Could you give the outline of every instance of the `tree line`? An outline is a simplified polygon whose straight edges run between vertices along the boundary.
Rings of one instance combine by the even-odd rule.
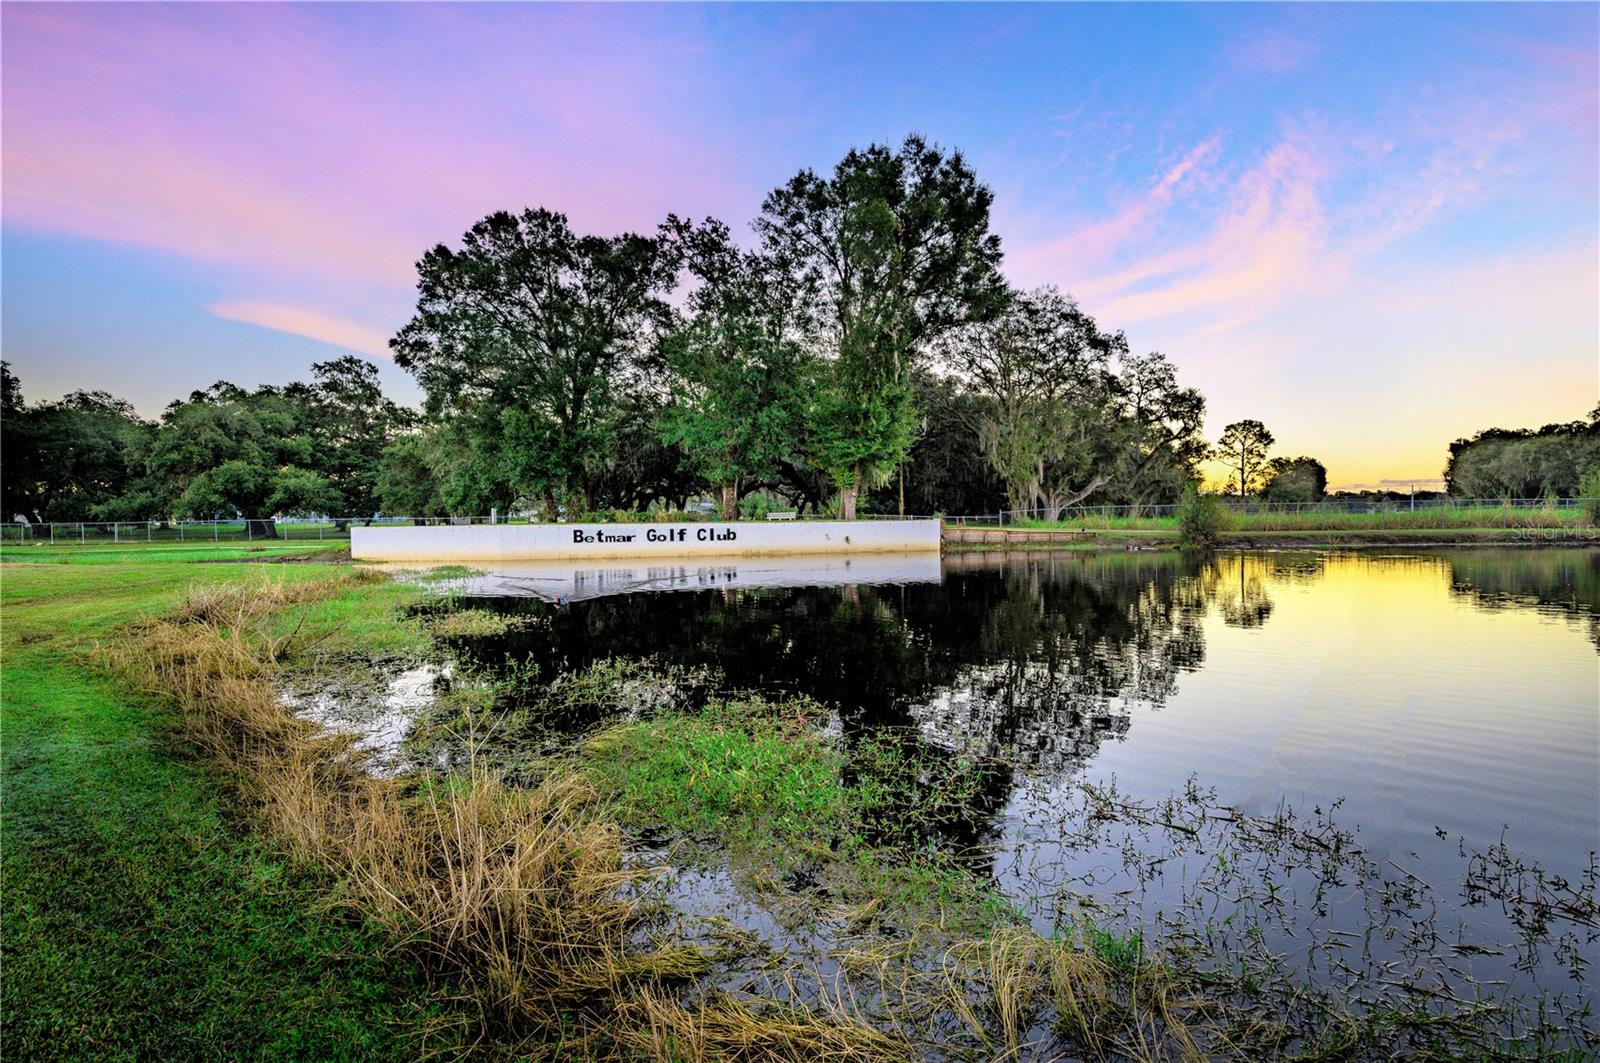
[[[312,382],[245,390],[223,381],[170,403],[157,422],[142,420],[130,404],[103,391],[76,391],[55,402],[28,404],[9,365],[0,362],[0,451],[4,454],[3,502],[7,519],[85,522],[179,518],[260,518],[259,534],[271,534],[271,514],[374,514],[381,506],[379,486],[386,448],[416,424],[416,415],[383,396],[375,366],[359,357],[347,356],[314,365]]]
[[[1548,424],[1536,430],[1491,428],[1450,443],[1448,462],[1444,472],[1448,493],[1479,498],[1541,498],[1549,496],[1570,497],[1580,494],[1586,476],[1600,476],[1600,403],[1583,420]]]
[[[989,225],[992,194],[962,157],[914,137],[849,152],[826,174],[804,169],[766,196],[744,247],[723,220],[668,217],[651,233],[604,237],[575,232],[564,215],[544,209],[490,215],[469,229],[457,247],[436,246],[420,260],[417,311],[391,343],[397,363],[414,374],[426,397],[424,425],[401,444],[409,496],[385,500],[406,511],[476,511],[534,505],[543,512],[637,512],[653,502],[709,492],[726,518],[751,494],[779,497],[804,510],[928,512],[1039,508],[1052,515],[1080,501],[1169,502],[1197,478],[1205,401],[1160,353],[1133,354],[1123,333],[1108,331],[1056,289],[1016,292],[1003,280],[1001,244]]]
[[[154,423],[104,391],[78,391],[54,403],[28,404],[8,366],[4,371],[4,514],[36,520],[95,521],[300,514],[441,516],[536,510],[541,515],[621,516],[710,497],[725,518],[762,503],[813,512],[989,513],[1004,508],[1057,517],[1073,504],[1169,504],[1201,483],[1200,463],[1211,457],[1230,469],[1229,493],[1281,501],[1318,501],[1326,491],[1326,469],[1313,457],[1272,457],[1273,436],[1259,420],[1232,423],[1213,446],[1201,436],[1206,402],[1162,352],[1140,353],[1054,286],[1019,292],[1004,281],[1001,243],[989,224],[992,194],[962,157],[915,137],[850,151],[827,173],[803,170],[767,195],[744,243],[723,220],[668,217],[652,232],[603,236],[576,232],[565,215],[545,208],[493,213],[419,260],[416,311],[390,342],[396,363],[415,376],[425,401],[414,411],[383,396],[374,366],[353,355],[314,365],[310,382],[245,390],[223,381],[171,404]],[[1451,470],[1464,485],[1491,463],[1455,449],[1528,442],[1481,435],[1452,447]]]

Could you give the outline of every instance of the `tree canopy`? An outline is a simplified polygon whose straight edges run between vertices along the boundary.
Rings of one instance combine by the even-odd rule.
[[[884,482],[904,459],[915,438],[917,419],[909,376],[924,346],[955,327],[993,317],[1005,303],[999,238],[988,228],[992,196],[958,152],[946,153],[913,134],[897,149],[877,144],[849,151],[826,177],[804,169],[767,196],[754,226],[770,258],[790,269],[796,288],[814,295],[809,322],[823,364],[809,413],[814,458],[840,490],[840,517],[852,518],[860,491]]]
[[[659,235],[624,234],[608,237],[575,234],[563,213],[531,208],[518,215],[499,211],[471,226],[457,251],[439,244],[418,262],[418,304],[413,318],[391,342],[397,364],[413,372],[424,391],[429,415],[461,422],[469,431],[488,497],[508,506],[521,495],[543,498],[552,512],[561,498],[586,511],[604,500],[607,472],[616,457],[629,391],[650,376],[650,340],[672,320],[666,297],[673,285],[678,264],[672,242]]]
[[[1600,465],[1600,404],[1583,420],[1550,424],[1535,430],[1488,429],[1452,442],[1444,474],[1449,494],[1477,498],[1532,498],[1550,495],[1574,496],[1585,473]]]
[[[1006,486],[1009,507],[1016,510],[1042,509],[1046,520],[1056,520],[1065,508],[1099,493],[1139,503],[1153,497],[1172,499],[1197,477],[1194,466],[1205,450],[1199,438],[1205,403],[1196,390],[1179,387],[1174,370],[1161,353],[1133,356],[1122,333],[1108,334],[1074,301],[1051,288],[1012,295],[1003,311],[992,320],[951,332],[939,346],[940,361],[978,401],[969,407],[970,424],[991,464]]]
[[[1241,499],[1261,488],[1268,469],[1267,456],[1276,439],[1260,420],[1246,419],[1227,425],[1213,453],[1213,457],[1232,471],[1232,480]]]

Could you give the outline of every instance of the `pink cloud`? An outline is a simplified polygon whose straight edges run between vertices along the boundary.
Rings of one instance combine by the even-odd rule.
[[[1213,317],[1241,319],[1241,311],[1258,311],[1283,294],[1308,283],[1325,228],[1316,188],[1322,169],[1305,147],[1285,141],[1235,184],[1229,204],[1211,231],[1198,239],[1138,261],[1132,266],[1073,283],[1072,289],[1086,305],[1120,327],[1200,311]]]
[[[1141,235],[1153,219],[1170,206],[1177,191],[1215,160],[1220,149],[1220,138],[1212,137],[1199,144],[1166,170],[1154,184],[1110,218],[1083,226],[1057,238],[1016,250],[1009,256],[1009,269],[1023,275],[1046,270],[1071,273],[1075,264],[1094,264],[1102,261],[1122,248],[1131,238]]]
[[[507,18],[486,19],[471,10],[412,7],[412,21],[435,22],[437,33],[415,33],[376,71],[375,50],[353,51],[306,9],[241,7],[80,7],[5,7],[4,219],[10,224],[163,250],[283,279],[309,275],[350,288],[409,289],[414,261],[429,245],[455,240],[469,224],[492,210],[544,205],[570,213],[577,227],[600,231],[653,227],[669,210],[699,214],[730,198],[714,146],[693,136],[692,117],[656,89],[660,67],[689,63],[696,47],[690,35],[653,35],[622,25],[601,65],[573,41],[573,14],[563,9],[520,9]],[[435,39],[472,52],[476,63],[429,70]]]
[[[334,346],[384,359],[391,358],[387,332],[302,306],[248,301],[235,301],[211,305],[208,309],[218,317],[313,339]]]

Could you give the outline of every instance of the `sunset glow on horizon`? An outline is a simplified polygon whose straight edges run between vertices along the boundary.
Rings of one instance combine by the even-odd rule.
[[[1209,401],[1208,437],[1242,417],[1264,421],[1282,454],[1320,457],[1334,486],[1439,476],[1450,440],[1490,427],[1530,427],[1584,417],[1600,396],[1600,7],[1574,6],[606,6],[6,4],[3,9],[3,349],[31,400],[102,387],[154,416],[169,401],[221,378],[247,386],[305,378],[310,364],[353,351],[378,362],[389,394],[415,404],[421,393],[385,350],[414,307],[415,259],[494,210],[549,206],[587,232],[650,231],[669,214],[720,217],[744,235],[766,192],[803,167],[826,169],[848,148],[916,133],[963,152],[995,194],[994,217],[1014,285],[1056,284],[1139,351],[1163,350]]]

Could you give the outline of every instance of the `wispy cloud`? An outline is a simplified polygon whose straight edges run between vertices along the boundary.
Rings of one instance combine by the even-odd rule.
[[[1225,59],[1232,68],[1244,72],[1287,74],[1298,70],[1305,62],[1318,53],[1319,49],[1312,37],[1283,28],[1267,28],[1248,33],[1233,40],[1224,51]]]
[[[1288,142],[1279,145],[1235,184],[1224,212],[1209,233],[1194,241],[1112,273],[1091,277],[1073,286],[1078,295],[1113,323],[1132,325],[1200,311],[1211,320],[1244,320],[1309,282],[1324,242],[1324,222],[1317,192],[1321,168],[1306,146]]]
[[[309,308],[299,306],[249,301],[234,301],[211,305],[208,309],[218,317],[308,338],[351,351],[386,359],[391,356],[387,343],[388,337],[383,331]]]
[[[1110,218],[1093,222],[1059,237],[1016,249],[1010,255],[1010,268],[1018,274],[1041,273],[1075,275],[1079,266],[1094,268],[1121,249],[1132,239],[1142,236],[1149,224],[1171,205],[1184,181],[1191,181],[1217,158],[1221,145],[1220,137],[1211,137],[1194,147],[1163,172],[1151,186],[1135,197]]]

